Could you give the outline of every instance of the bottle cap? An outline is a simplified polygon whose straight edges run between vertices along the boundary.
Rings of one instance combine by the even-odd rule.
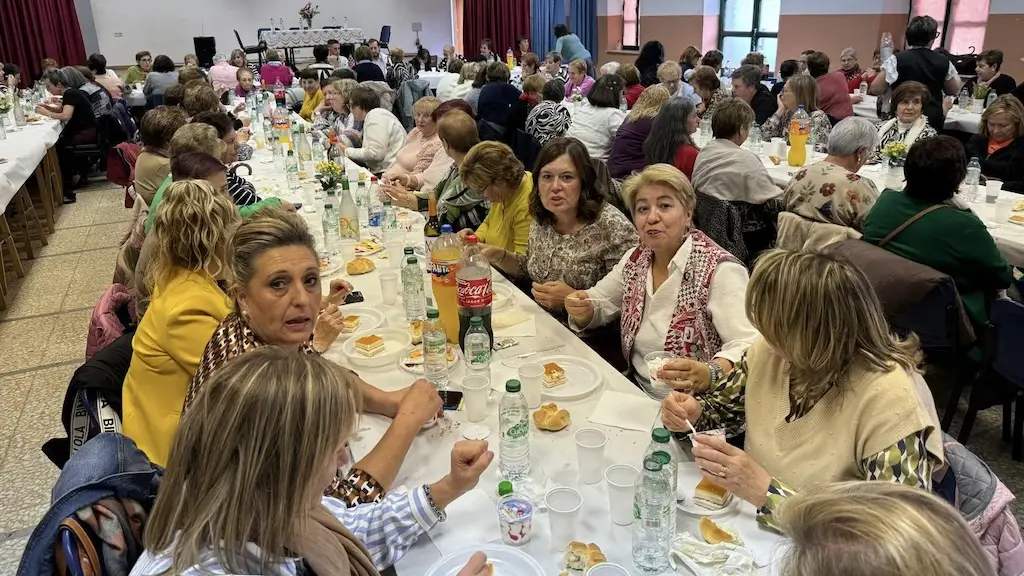
[[[450,233],[452,232],[452,228],[450,224],[443,224],[441,227],[441,232],[444,233]]]
[[[481,326],[483,325],[483,321],[481,317],[477,316],[473,316],[470,321],[470,325],[473,326]]]
[[[391,202],[390,198],[383,200],[383,203],[386,208],[387,207],[391,206]]]
[[[652,430],[652,440],[658,443],[668,443],[670,438],[670,434],[668,430],[662,427],[659,427]]]
[[[377,182],[378,180],[376,176],[371,176],[370,179],[371,182]]]
[[[439,318],[439,312],[436,308],[431,308],[427,310],[427,318],[430,319],[435,319]]]
[[[662,462],[652,456],[645,459],[644,464],[644,470],[651,472],[660,472],[663,467]]]
[[[511,482],[507,480],[501,480],[498,485],[498,492],[499,498],[510,494],[513,492],[513,486]]]
[[[406,262],[408,264],[418,265],[418,261],[416,257],[412,255],[411,255],[407,257]]]
[[[661,451],[654,451],[649,457],[655,459],[663,466],[667,466],[671,461],[671,457],[667,452]]]
[[[477,244],[478,240],[477,236],[473,233],[470,233],[466,235],[465,242],[469,244]]]
[[[415,250],[411,247],[406,246],[408,247],[403,248],[403,253],[406,255],[413,255]]]
[[[520,392],[521,388],[521,384],[519,380],[512,379],[507,381],[505,387],[506,392],[511,393],[516,393]]]
[[[294,151],[290,149],[287,152],[287,156],[294,156]]]

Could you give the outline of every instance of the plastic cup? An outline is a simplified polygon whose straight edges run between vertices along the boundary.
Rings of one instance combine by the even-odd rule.
[[[772,153],[769,155],[774,155],[780,158],[784,158],[786,156],[787,144],[785,139],[777,137],[771,139],[771,147]]]
[[[676,358],[678,355],[665,351],[655,351],[645,355],[644,360],[649,372],[649,379],[653,387],[664,389],[671,390],[672,386],[667,382],[657,378],[657,374],[667,360]]]
[[[527,543],[532,533],[532,517],[535,511],[534,505],[526,498],[519,494],[514,493],[501,498],[496,505],[502,540],[506,545],[517,546]]]
[[[1001,197],[996,200],[994,214],[994,220],[990,224],[997,226],[1004,224],[1008,221],[1015,202],[1014,198],[1005,197]]]
[[[385,305],[392,305],[396,303],[398,295],[398,273],[390,270],[380,272],[379,276],[381,286],[382,300]]]
[[[580,480],[585,484],[596,484],[601,481],[603,465],[603,452],[608,439],[605,433],[595,428],[584,428],[577,431],[574,436],[577,452]]]
[[[545,504],[548,509],[548,514],[550,526],[552,547],[558,551],[563,551],[568,544],[576,539],[576,527],[579,523],[579,516],[583,501],[581,494],[575,489],[568,487],[557,487],[548,491],[545,497]]]
[[[358,243],[354,240],[348,239],[343,239],[340,244],[341,246],[341,254],[344,262],[347,263],[353,261],[356,257],[356,247]]]
[[[600,563],[595,565],[585,572],[585,576],[630,576],[630,573],[627,569],[620,565],[611,563]]]
[[[387,241],[386,246],[387,254],[391,267],[394,268],[400,269],[404,263],[403,253],[404,247],[404,239],[398,238],[392,238]]]
[[[487,418],[487,405],[490,389],[490,381],[488,377],[477,375],[463,377],[462,383],[464,403],[468,420],[471,422],[479,422]]]
[[[988,179],[986,183],[986,203],[995,203],[999,197],[1003,186],[1003,182],[996,180]]]
[[[610,516],[613,523],[624,526],[632,524],[634,520],[632,504],[635,487],[640,477],[639,471],[633,466],[622,464],[616,464],[605,469],[604,476],[608,491]]]
[[[518,377],[522,386],[521,390],[525,398],[530,409],[534,409],[539,408],[542,400],[542,380],[544,373],[544,367],[539,364],[532,363],[522,365],[518,370]]]

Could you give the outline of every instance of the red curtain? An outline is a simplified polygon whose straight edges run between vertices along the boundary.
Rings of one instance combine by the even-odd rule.
[[[519,35],[530,36],[530,0],[464,0],[463,29],[464,55],[467,59],[479,54],[480,41],[485,38],[493,40],[492,49],[498,54],[500,59],[504,61],[506,50],[510,48],[516,49],[515,38]]]
[[[54,58],[60,66],[84,65],[86,58],[85,49],[74,0],[0,0],[2,4],[2,16],[0,20],[0,61],[19,65],[23,87],[27,86],[40,76],[42,59]]]

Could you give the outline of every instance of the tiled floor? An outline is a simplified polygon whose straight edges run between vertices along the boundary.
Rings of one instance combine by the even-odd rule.
[[[0,315],[0,505],[0,576],[13,575],[31,530],[47,508],[50,498],[49,491],[59,471],[42,453],[39,447],[51,437],[63,434],[60,418],[64,394],[70,377],[84,359],[87,328],[92,307],[111,281],[117,246],[131,212],[123,208],[123,190],[103,185],[79,192],[78,203],[61,208],[55,232],[37,259],[26,263],[27,277],[14,283],[14,304]],[[1009,446],[1000,441],[1001,410],[997,407],[979,416],[969,447],[987,461],[999,477],[1017,495],[1024,489],[1024,464],[1011,461]],[[1024,520],[1024,503],[1017,501],[1014,508],[1019,521]]]
[[[13,575],[30,532],[47,508],[50,500],[50,491],[59,471],[41,452],[40,447],[47,439],[64,435],[60,420],[63,400],[71,375],[84,360],[87,330],[92,307],[111,282],[117,248],[131,213],[123,207],[123,190],[104,183],[79,191],[78,203],[60,208],[55,233],[48,237],[49,245],[40,249],[36,260],[25,261],[26,277],[12,281],[13,304],[5,311],[0,311],[0,483],[0,576]]]

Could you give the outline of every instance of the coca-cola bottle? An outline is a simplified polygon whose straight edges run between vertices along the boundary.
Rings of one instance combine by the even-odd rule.
[[[478,244],[478,238],[470,232],[465,239],[466,244],[458,263],[456,272],[459,324],[459,345],[463,347],[466,333],[470,326],[470,319],[475,316],[482,318],[484,327],[493,343],[493,335],[491,323],[492,287],[492,272],[489,262],[482,252]]]

